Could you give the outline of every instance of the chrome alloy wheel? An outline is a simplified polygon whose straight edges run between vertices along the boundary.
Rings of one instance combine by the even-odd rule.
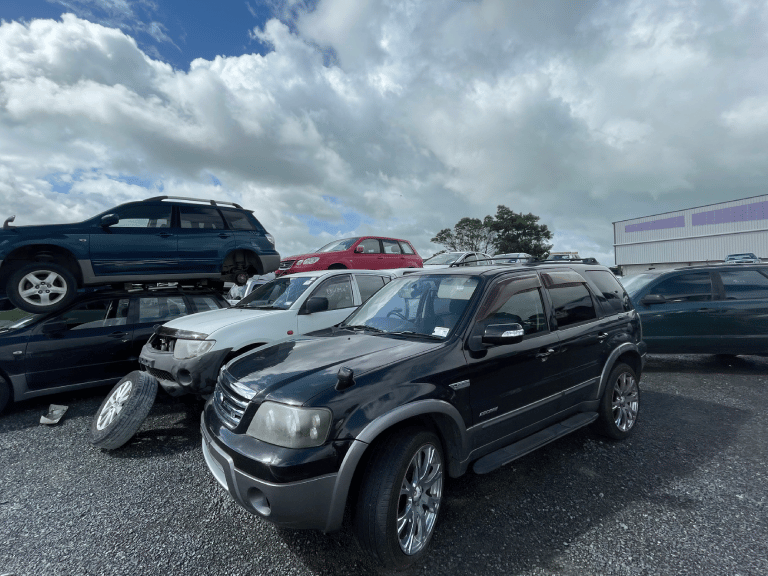
[[[427,443],[419,449],[410,461],[402,481],[398,503],[396,526],[398,541],[403,552],[408,555],[414,555],[423,549],[433,531],[441,501],[443,477],[441,456],[434,446]]]
[[[616,380],[613,387],[612,406],[612,411],[615,424],[618,429],[623,432],[629,431],[633,426],[637,418],[639,405],[639,395],[637,382],[632,374],[623,371]]]
[[[133,385],[130,380],[126,380],[123,384],[118,387],[112,394],[98,417],[96,428],[102,430],[111,424],[120,412],[130,395]]]
[[[57,302],[66,295],[68,288],[66,280],[59,274],[53,271],[42,269],[27,273],[20,281],[18,287],[19,296],[27,303],[37,306],[48,306]]]

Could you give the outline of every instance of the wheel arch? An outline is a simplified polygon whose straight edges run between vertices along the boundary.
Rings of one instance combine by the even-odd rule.
[[[443,451],[446,456],[448,474],[452,477],[460,476],[466,469],[465,459],[469,453],[469,439],[461,415],[454,406],[444,400],[421,400],[400,407],[373,420],[356,437],[346,454],[340,468],[333,494],[327,524],[323,531],[328,532],[338,530],[341,526],[345,510],[355,487],[359,485],[360,477],[371,452],[370,446],[395,431],[410,426],[417,426],[434,431],[441,440]]]
[[[641,375],[643,362],[642,357],[636,345],[631,343],[624,343],[619,346],[611,353],[603,367],[596,399],[600,399],[602,395],[609,376],[615,365],[620,362],[625,363],[632,368],[639,379]]]
[[[0,282],[4,285],[15,266],[22,263],[43,262],[52,262],[66,267],[74,276],[79,286],[83,286],[83,276],[81,268],[75,255],[69,250],[59,246],[44,244],[31,244],[17,248],[8,254],[3,260],[0,269]]]
[[[255,251],[245,248],[236,248],[227,253],[223,261],[221,269],[222,275],[226,275],[233,274],[237,271],[245,270],[250,275],[264,275],[264,265],[260,257]]]

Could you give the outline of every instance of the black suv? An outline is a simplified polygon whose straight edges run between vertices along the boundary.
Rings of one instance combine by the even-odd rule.
[[[362,547],[388,568],[402,568],[417,560],[427,549],[443,499],[444,475],[461,476],[471,466],[476,473],[487,473],[591,422],[608,436],[620,440],[633,432],[639,410],[639,384],[645,351],[639,318],[624,290],[607,268],[593,265],[541,263],[422,271],[389,282],[339,326],[253,351],[226,364],[202,416],[203,450],[207,465],[219,482],[243,508],[281,526],[332,531],[340,528],[347,503],[352,509],[356,534]]]
[[[78,294],[74,302],[60,312],[41,314],[28,314],[0,328],[0,412],[11,401],[101,385],[111,385],[130,371],[138,369],[138,358],[142,348],[157,325],[187,314],[228,307],[227,303],[219,293],[206,288],[190,288],[168,287],[152,289],[116,290],[107,287]]]
[[[217,282],[232,281],[243,285],[250,275],[267,273],[277,269],[281,258],[274,248],[274,240],[250,211],[235,203],[167,196],[159,196],[142,201],[123,204],[83,222],[74,224],[14,227],[9,217],[0,231],[0,299],[5,294],[12,304],[23,310],[36,313],[53,312],[63,309],[74,299],[78,287],[127,282],[149,282],[206,279]]]

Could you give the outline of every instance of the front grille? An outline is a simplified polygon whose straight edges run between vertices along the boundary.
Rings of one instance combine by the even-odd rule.
[[[154,333],[148,341],[149,346],[153,349],[162,352],[173,352],[175,347],[176,339],[174,336],[167,336],[169,335]]]
[[[156,378],[162,380],[174,381],[172,374],[166,371],[153,368],[147,366],[143,366],[143,369],[151,375]]]
[[[288,269],[294,264],[295,260],[285,260],[279,263],[279,270],[286,270]]]
[[[232,385],[233,379],[225,369],[221,369],[214,393],[214,406],[217,412],[224,422],[228,427],[234,429],[240,422],[248,405],[249,400],[245,398],[235,391]]]

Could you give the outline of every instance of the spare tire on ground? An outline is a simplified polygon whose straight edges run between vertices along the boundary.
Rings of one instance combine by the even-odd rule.
[[[91,443],[99,448],[110,450],[121,447],[133,437],[147,416],[154,402],[158,387],[158,381],[148,373],[136,370],[130,373],[124,377],[115,385],[97,411],[91,425]]]

